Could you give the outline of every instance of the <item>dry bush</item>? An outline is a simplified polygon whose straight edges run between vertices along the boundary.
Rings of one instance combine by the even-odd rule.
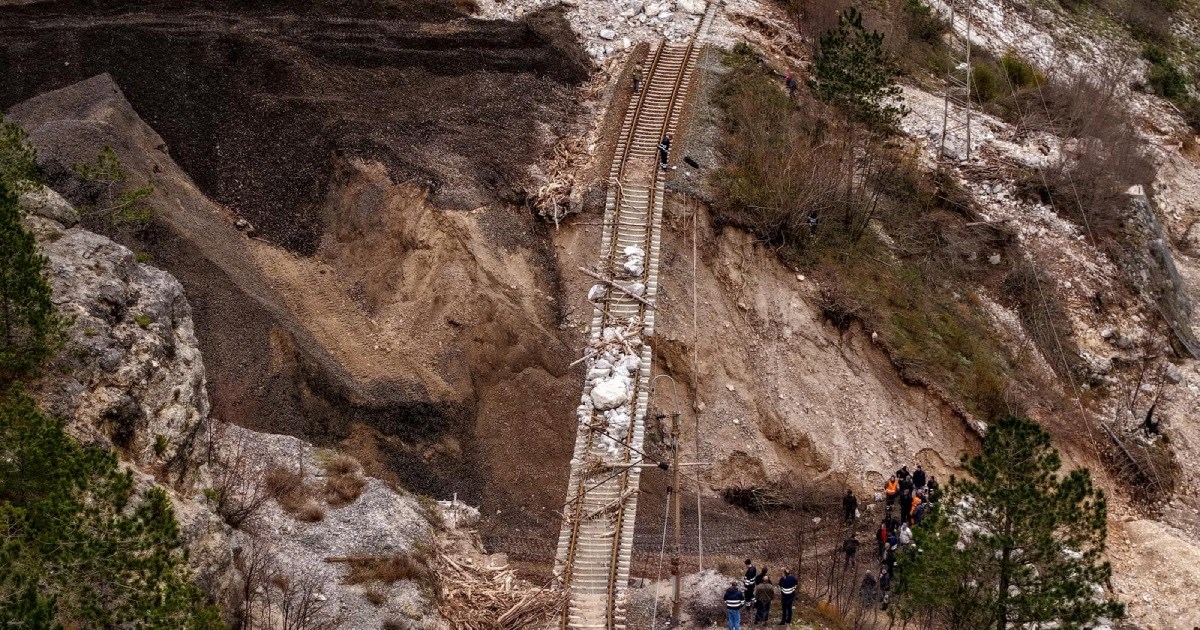
[[[351,504],[360,497],[366,485],[366,481],[362,477],[355,475],[343,475],[341,476],[327,478],[324,487],[324,495],[327,502],[334,507],[339,507]]]
[[[326,462],[325,467],[327,476],[324,485],[323,494],[327,503],[334,507],[341,507],[352,503],[360,497],[366,485],[366,481],[361,475],[361,466],[357,460],[346,455],[339,455]]]
[[[302,473],[282,465],[274,464],[269,467],[265,476],[265,483],[268,491],[275,499],[283,510],[298,520],[305,522],[318,522],[324,519],[325,510],[315,499],[316,491],[312,485],[304,482]]]
[[[347,475],[359,473],[361,470],[361,466],[357,460],[348,455],[340,454],[329,460],[325,465],[325,470],[328,475]]]
[[[387,602],[387,598],[386,594],[379,590],[372,588],[370,588],[365,591],[364,596],[369,602],[378,607],[383,605]]]
[[[272,497],[278,499],[293,492],[303,484],[303,476],[301,472],[279,464],[274,464],[268,467],[265,477],[265,482]]]
[[[323,520],[325,516],[325,509],[319,504],[314,501],[310,500],[290,513],[298,520],[305,522],[319,522]]]
[[[1115,73],[1099,79],[1080,75],[1050,81],[1044,86],[1021,97],[1018,109],[1023,126],[1053,133],[1067,140],[1059,160],[1040,172],[1028,173],[1018,190],[1031,200],[1052,205],[1060,215],[1080,226],[1093,244],[1111,250],[1111,245],[1124,246],[1125,227],[1131,208],[1126,192],[1133,185],[1148,185],[1155,178],[1155,167],[1119,94],[1120,78]]]
[[[410,554],[399,554],[386,557],[371,557],[351,558],[347,560],[350,570],[345,579],[346,584],[360,584],[374,582],[390,584],[403,580],[412,581],[424,584],[431,583],[437,576],[424,559]]]

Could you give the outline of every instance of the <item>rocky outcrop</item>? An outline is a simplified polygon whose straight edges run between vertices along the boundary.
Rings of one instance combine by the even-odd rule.
[[[443,627],[430,601],[428,585],[409,578],[346,585],[350,565],[326,562],[326,558],[390,558],[414,553],[435,534],[426,513],[413,496],[399,493],[378,479],[363,478],[361,494],[326,505],[320,498],[327,492],[325,465],[334,455],[296,438],[259,433],[210,419],[203,361],[193,329],[191,309],[180,283],[170,274],[140,261],[130,249],[78,226],[78,212],[52,189],[42,189],[21,196],[26,222],[46,257],[56,310],[67,320],[62,351],[35,389],[48,411],[65,421],[69,432],[82,441],[115,449],[122,463],[133,469],[136,484],[141,491],[162,483],[169,490],[197,582],[235,618],[249,591],[259,621],[283,604],[307,607],[310,621],[333,627],[379,627],[389,621],[413,628]],[[268,473],[298,467],[300,484],[315,495],[319,517],[300,521],[269,493]],[[220,496],[252,511],[235,529],[223,517]]]
[[[68,431],[87,442],[99,442],[117,448],[125,461],[144,472],[168,476],[171,484],[188,489],[200,478],[198,466],[204,455],[209,404],[205,388],[204,368],[192,326],[191,311],[180,283],[166,272],[141,263],[132,251],[104,237],[73,226],[79,214],[52,190],[24,194],[20,200],[49,264],[49,274],[57,310],[67,321],[62,352],[38,389],[49,411],[66,420]]]

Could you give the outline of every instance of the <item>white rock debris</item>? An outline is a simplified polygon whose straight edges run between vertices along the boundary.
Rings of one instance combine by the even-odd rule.
[[[642,346],[642,321],[637,315],[626,319],[624,326],[610,326],[594,333],[586,351],[590,357],[587,362],[584,392],[576,412],[582,430],[599,429],[598,441],[614,459],[622,454],[621,442],[628,437],[635,411],[634,387],[641,365],[640,351]]]
[[[669,42],[685,41],[698,26],[706,8],[705,0],[664,0],[647,2],[642,0],[592,0],[580,2],[552,0],[479,0],[479,17],[490,19],[518,19],[535,11],[561,4],[570,23],[580,38],[582,45],[591,57],[598,60],[605,59],[629,49],[637,42],[665,39]]]
[[[645,268],[645,252],[641,247],[633,246],[626,246],[623,251],[625,258],[623,269],[627,276],[632,277],[639,278],[643,275]]]

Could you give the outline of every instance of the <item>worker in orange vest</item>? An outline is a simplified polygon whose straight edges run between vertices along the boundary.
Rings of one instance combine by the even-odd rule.
[[[899,483],[896,477],[892,475],[889,479],[885,487],[886,506],[890,509],[894,504],[899,488]]]

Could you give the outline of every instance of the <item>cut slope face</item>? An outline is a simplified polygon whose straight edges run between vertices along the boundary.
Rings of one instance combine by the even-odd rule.
[[[7,108],[27,98],[108,72],[146,122],[164,137],[177,161],[207,195],[248,219],[266,239],[306,256],[317,251],[323,232],[319,206],[329,190],[332,158],[341,154],[379,160],[394,178],[429,188],[436,204],[468,210],[498,199],[519,199],[528,168],[541,156],[547,128],[561,121],[569,97],[568,86],[585,78],[587,66],[562,20],[551,12],[532,15],[522,22],[486,22],[461,18],[447,2],[393,3],[360,1],[349,4],[263,2],[125,3],[99,10],[86,2],[52,2],[0,8],[0,76],[0,107]]]

